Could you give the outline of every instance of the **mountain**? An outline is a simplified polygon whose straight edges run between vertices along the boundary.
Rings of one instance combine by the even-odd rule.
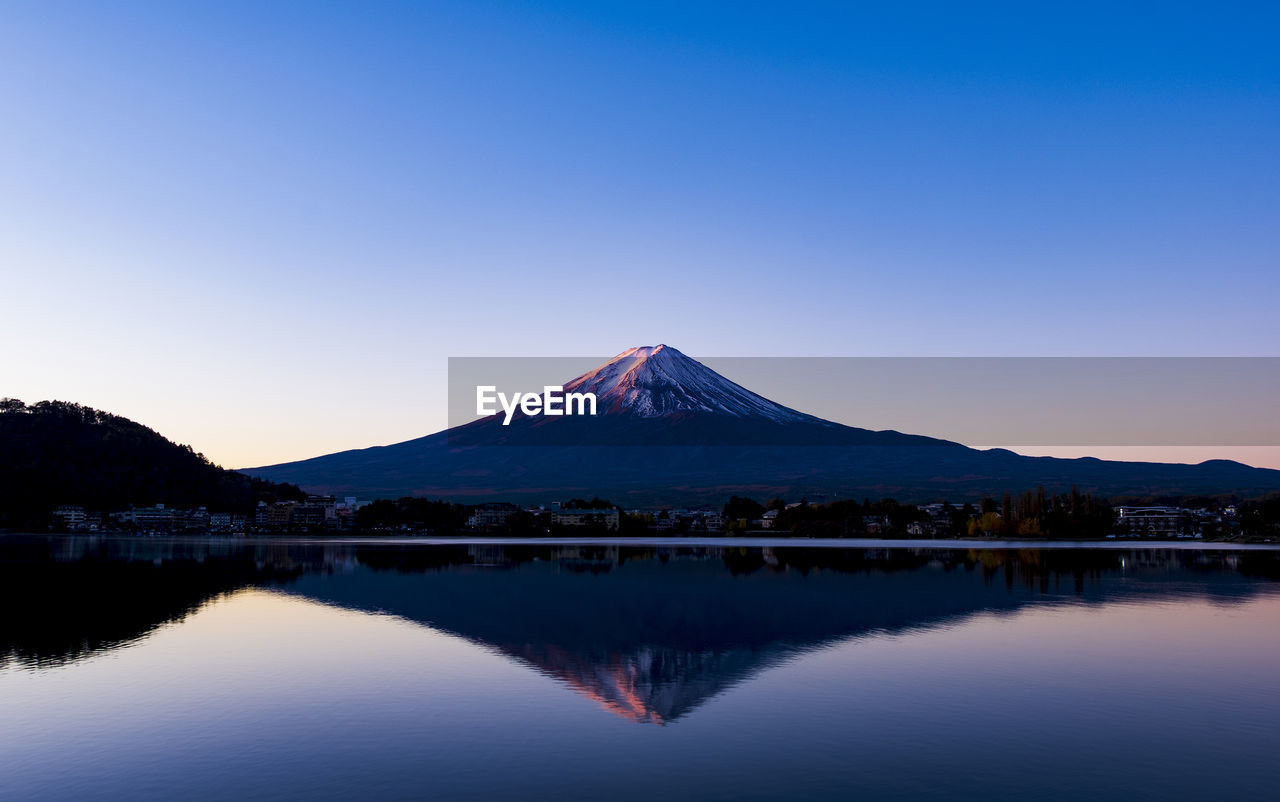
[[[501,414],[399,444],[337,453],[302,461],[244,470],[252,476],[296,483],[309,490],[366,497],[430,496],[458,500],[502,500],[537,502],[597,494],[627,506],[720,503],[731,494],[819,498],[895,497],[901,501],[957,500],[1041,486],[1051,491],[1079,488],[1102,496],[1235,493],[1253,495],[1280,489],[1280,473],[1221,459],[1189,465],[1027,457],[1002,449],[977,450],[949,441],[892,431],[872,431],[828,421],[775,403],[732,382],[668,345],[629,349],[595,369],[564,384],[565,392],[595,392],[597,416],[528,416],[517,413],[506,426]]]
[[[61,504],[79,504],[91,510],[108,511],[132,505],[166,504],[180,508],[204,506],[216,511],[248,511],[260,500],[306,497],[295,485],[281,485],[218,467],[187,446],[177,445],[137,422],[87,407],[61,401],[45,401],[29,405],[13,398],[0,400],[0,526],[43,528],[52,508]]]
[[[957,446],[946,441],[891,431],[872,431],[835,423],[780,405],[736,384],[668,345],[628,349],[599,367],[564,384],[564,393],[595,393],[597,400],[597,417],[559,417],[515,415],[508,426],[496,418],[486,418],[447,431],[449,446],[646,446],[895,446],[910,445]]]
[[[591,392],[596,394],[602,411],[610,415],[625,415],[637,418],[654,418],[706,413],[756,421],[766,421],[777,424],[814,423],[830,428],[836,425],[772,402],[730,381],[671,347],[662,344],[628,349],[603,365],[567,383],[565,392]]]

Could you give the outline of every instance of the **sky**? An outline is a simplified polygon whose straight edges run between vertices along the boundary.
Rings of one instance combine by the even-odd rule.
[[[77,401],[135,419],[231,468],[272,463],[421,436],[445,427],[449,356],[610,356],[634,345],[671,344],[690,356],[1277,356],[1280,278],[1280,12],[1274,4],[1112,4],[779,3],[233,2],[201,5],[19,1],[0,7],[0,396]]]

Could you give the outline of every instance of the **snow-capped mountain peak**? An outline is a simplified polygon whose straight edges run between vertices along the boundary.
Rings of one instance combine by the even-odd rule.
[[[771,401],[738,385],[672,347],[661,344],[629,348],[593,370],[565,384],[565,392],[590,392],[595,393],[601,413],[649,418],[683,414],[711,413],[740,418],[766,419],[779,423],[806,422],[826,422]]]

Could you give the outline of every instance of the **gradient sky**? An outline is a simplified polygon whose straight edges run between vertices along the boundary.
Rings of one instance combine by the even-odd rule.
[[[469,3],[8,3],[0,12],[0,396],[75,400],[137,419],[231,467],[270,463],[420,436],[445,426],[447,356],[600,355],[664,341],[691,355],[1277,355],[1280,278],[1280,12],[1274,4],[1069,4],[1055,10],[1021,4]]]

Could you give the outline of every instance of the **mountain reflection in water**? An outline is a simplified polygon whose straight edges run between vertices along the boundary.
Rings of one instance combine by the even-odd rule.
[[[181,620],[213,599],[249,587],[269,587],[326,605],[391,615],[466,639],[554,678],[612,713],[635,721],[661,724],[678,720],[714,696],[780,662],[850,638],[933,627],[977,614],[1013,612],[1028,605],[1093,604],[1198,596],[1226,604],[1250,598],[1280,578],[1280,557],[1269,551],[1071,549],[803,548],[480,545],[314,545],[284,541],[222,541],[9,536],[0,539],[0,595],[6,612],[0,634],[0,665],[42,670],[133,643],[167,622]]]

